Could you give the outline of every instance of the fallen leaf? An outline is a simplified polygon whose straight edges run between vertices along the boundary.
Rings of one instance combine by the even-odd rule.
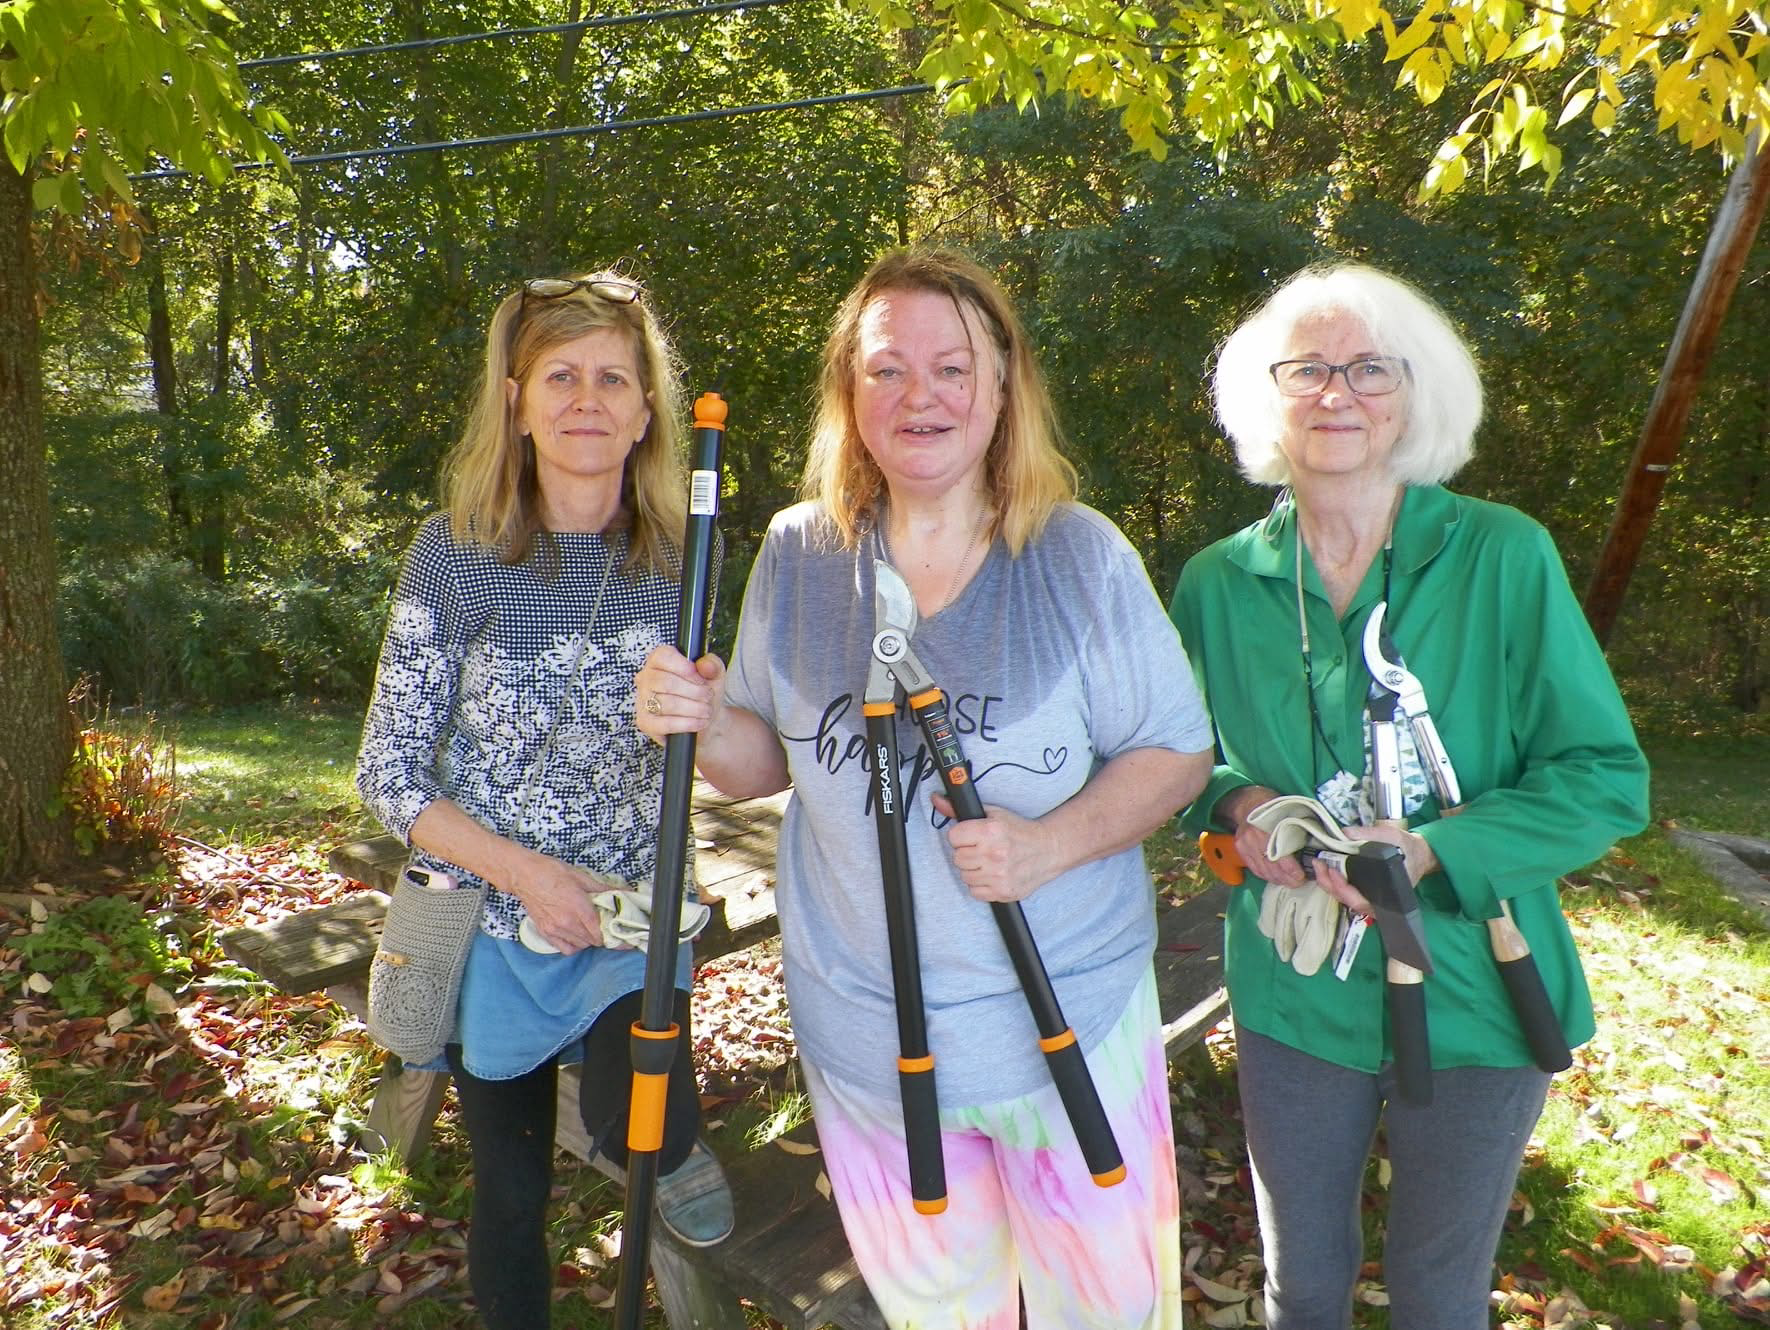
[[[819,1146],[794,1141],[785,1137],[777,1137],[773,1143],[787,1153],[801,1156],[819,1154]]]
[[[1246,1301],[1249,1297],[1251,1291],[1228,1286],[1194,1273],[1190,1277],[1191,1282],[1210,1299],[1218,1303],[1228,1303]]]
[[[185,1281],[182,1275],[166,1283],[150,1287],[143,1293],[143,1304],[148,1310],[162,1313],[173,1311],[182,1296]]]

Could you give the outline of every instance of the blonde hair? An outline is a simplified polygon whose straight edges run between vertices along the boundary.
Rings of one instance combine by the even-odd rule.
[[[1077,472],[1060,450],[1060,432],[1053,405],[1024,329],[1008,297],[996,280],[974,260],[947,248],[917,247],[891,251],[877,260],[839,306],[825,347],[819,381],[819,402],[802,485],[803,496],[820,504],[833,522],[845,547],[853,547],[876,519],[885,491],[885,478],[860,438],[854,412],[859,327],[866,308],[885,292],[930,292],[948,296],[962,315],[969,310],[989,333],[1003,397],[996,429],[985,454],[985,485],[996,515],[997,529],[1015,555],[1040,532],[1056,506],[1077,496]]]
[[[625,461],[622,478],[622,510],[615,523],[626,526],[630,540],[623,570],[630,575],[645,570],[676,576],[686,523],[686,473],[682,459],[681,396],[674,353],[644,294],[631,304],[611,301],[583,288],[560,297],[535,297],[521,287],[501,301],[488,328],[484,370],[464,432],[444,464],[444,502],[455,538],[489,547],[504,563],[518,564],[536,551],[536,538],[543,533],[533,441],[519,432],[506,381],[522,382],[538,359],[553,348],[604,328],[622,328],[632,333],[643,391],[652,416],[646,430]],[[603,270],[578,279],[635,284],[617,272]],[[547,541],[540,552],[544,568],[556,567],[557,550]]]
[[[1241,470],[1255,484],[1289,484],[1291,468],[1279,444],[1283,434],[1283,401],[1269,371],[1301,325],[1323,317],[1344,316],[1362,325],[1377,353],[1406,359],[1409,368],[1403,392],[1404,426],[1388,461],[1391,479],[1406,485],[1432,485],[1449,480],[1473,455],[1473,439],[1483,411],[1479,369],[1464,339],[1437,304],[1407,281],[1361,263],[1311,266],[1293,275],[1221,345],[1213,378],[1213,397],[1218,418],[1234,446]]]

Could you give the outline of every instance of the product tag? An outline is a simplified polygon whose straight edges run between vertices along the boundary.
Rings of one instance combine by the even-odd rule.
[[[1336,978],[1343,981],[1348,977],[1370,922],[1369,916],[1355,914],[1351,919],[1336,955],[1333,971]]]

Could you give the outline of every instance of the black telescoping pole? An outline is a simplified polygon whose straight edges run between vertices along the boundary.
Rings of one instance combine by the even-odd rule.
[[[649,939],[640,1019],[631,1028],[631,1055],[634,1072],[629,1117],[627,1181],[615,1323],[619,1330],[640,1330],[644,1310],[651,1220],[663,1136],[668,1075],[675,1056],[686,1056],[686,1041],[673,1020],[675,964],[687,859],[696,736],[678,732],[667,737]],[[708,392],[695,401],[689,518],[685,532],[676,648],[691,661],[704,654],[720,483],[720,466],[727,405],[718,394]]]

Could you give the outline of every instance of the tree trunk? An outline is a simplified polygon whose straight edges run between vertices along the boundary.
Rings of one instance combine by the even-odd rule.
[[[228,497],[216,474],[226,467],[228,445],[224,412],[211,412],[199,447],[204,477],[195,535],[199,569],[209,581],[219,583],[226,578],[225,516]],[[221,256],[218,274],[215,339],[210,396],[218,407],[229,394],[235,297],[235,262],[231,250]]]
[[[73,750],[55,611],[56,580],[44,434],[37,286],[30,232],[32,210],[30,175],[18,173],[0,154],[0,881],[45,868],[63,858],[70,845],[67,818],[50,814]]]
[[[191,535],[192,517],[185,475],[181,430],[177,423],[179,408],[176,360],[172,338],[169,305],[159,233],[151,209],[143,208],[148,234],[142,258],[147,272],[148,322],[146,343],[156,407],[162,419],[159,426],[162,476],[165,488],[171,543],[179,551],[187,550]]]
[[[1725,193],[1666,360],[1584,600],[1585,613],[1600,644],[1607,644],[1638,558],[1650,528],[1729,305],[1770,199],[1770,145],[1754,132]]]

